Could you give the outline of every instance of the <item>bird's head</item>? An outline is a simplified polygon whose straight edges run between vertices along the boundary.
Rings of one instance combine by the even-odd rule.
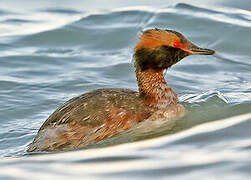
[[[181,33],[171,30],[150,29],[145,31],[140,35],[139,40],[134,50],[134,54],[135,64],[136,69],[143,71],[148,69],[159,70],[166,69],[170,67],[179,61],[183,58],[190,55],[211,55],[216,52],[213,50],[198,47],[187,40]]]

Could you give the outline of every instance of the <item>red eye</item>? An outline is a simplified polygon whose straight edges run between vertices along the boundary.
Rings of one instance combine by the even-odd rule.
[[[181,46],[180,42],[174,42],[173,45],[175,47],[181,47]]]

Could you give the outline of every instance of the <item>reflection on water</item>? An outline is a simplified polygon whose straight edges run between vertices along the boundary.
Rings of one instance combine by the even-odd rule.
[[[0,162],[0,179],[22,178],[31,179],[35,172],[38,179],[59,179],[67,177],[79,179],[84,177],[89,178],[113,178],[118,179],[131,177],[140,179],[145,178],[179,178],[188,179],[197,177],[201,179],[205,177],[229,179],[248,179],[251,166],[250,161],[251,117],[250,113],[251,109],[251,78],[249,58],[251,54],[249,45],[251,13],[238,7],[249,9],[247,1],[246,7],[242,7],[245,1],[234,6],[232,2],[206,1],[204,5],[197,6],[195,1],[183,3],[171,2],[167,4],[157,0],[155,4],[149,2],[145,4],[140,1],[124,3],[117,1],[113,1],[112,7],[92,5],[81,7],[86,1],[74,6],[75,0],[60,7],[55,6],[53,1],[44,1],[39,4],[30,1],[33,11],[24,11],[19,7],[26,6],[28,1],[18,6],[18,2],[4,0],[6,6],[0,6],[0,122],[0,154],[2,158]],[[31,142],[42,123],[60,104],[73,97],[93,89],[113,87],[137,89],[133,65],[130,61],[134,45],[137,41],[136,37],[141,30],[155,27],[173,29],[181,32],[195,43],[201,46],[218,50],[216,55],[203,57],[197,56],[188,57],[167,71],[166,76],[167,82],[179,94],[181,103],[188,109],[188,115],[179,120],[164,122],[160,121],[154,124],[147,122],[143,123],[119,136],[88,147],[80,151],[53,154],[29,155],[25,153],[27,145]],[[126,143],[118,146],[110,146],[122,143]],[[5,9],[12,3],[12,8]],[[232,5],[236,8],[227,8]]]

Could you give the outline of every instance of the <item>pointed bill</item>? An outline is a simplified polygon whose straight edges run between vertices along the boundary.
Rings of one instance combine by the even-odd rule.
[[[202,48],[199,47],[195,45],[190,42],[188,43],[188,47],[185,51],[189,53],[189,55],[211,55],[215,53],[215,51],[210,49]]]

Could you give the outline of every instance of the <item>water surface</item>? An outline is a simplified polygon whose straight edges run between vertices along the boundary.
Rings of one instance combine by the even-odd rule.
[[[203,5],[192,1],[172,1],[167,4],[160,1],[145,3],[141,1],[129,2],[112,1],[94,4],[85,2],[79,4],[75,1],[65,1],[65,4],[58,5],[58,1],[42,1],[38,4],[31,1],[10,1],[2,0],[0,4],[0,127],[0,179],[30,179],[35,176],[41,179],[49,178],[54,179],[70,178],[80,179],[84,177],[102,179],[152,178],[214,179],[220,178],[235,179],[248,179],[250,175],[251,163],[251,130],[251,63],[250,59],[251,13],[248,1],[237,3],[233,1],[205,1]],[[26,155],[26,147],[33,139],[42,123],[57,107],[70,98],[97,88],[128,88],[137,90],[133,64],[131,61],[133,49],[137,41],[137,37],[142,30],[155,27],[175,30],[181,32],[194,43],[203,47],[215,49],[217,53],[213,56],[192,56],[186,58],[168,70],[165,76],[168,83],[179,95],[181,103],[189,110],[188,115],[178,121],[173,121],[159,125],[153,128],[141,128],[131,130],[120,136],[101,142],[84,150],[63,153],[34,155]]]

